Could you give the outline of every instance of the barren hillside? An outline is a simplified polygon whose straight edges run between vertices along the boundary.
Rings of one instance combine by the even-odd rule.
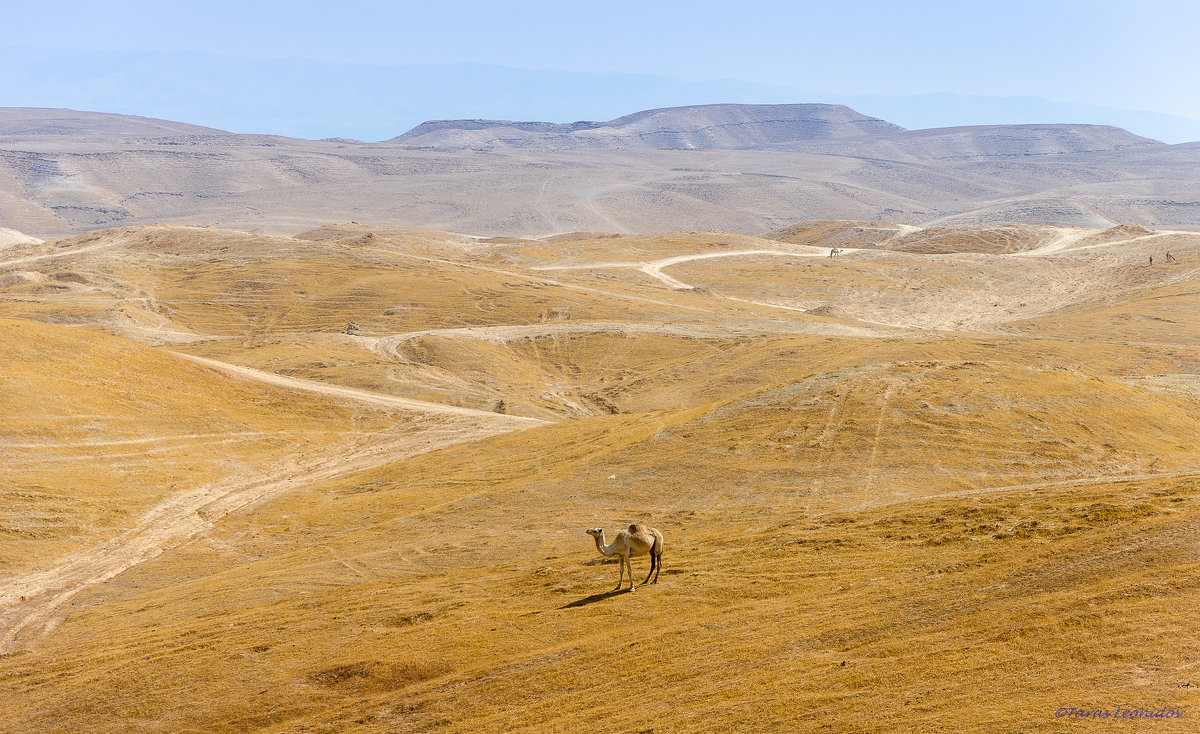
[[[131,137],[193,135],[232,135],[221,130],[178,122],[135,116],[61,109],[24,108],[0,108],[0,135],[15,139],[26,138],[93,136],[109,135]]]
[[[795,142],[785,146],[793,149],[878,157],[892,160],[921,161],[995,159],[1112,151],[1144,147],[1155,148],[1164,147],[1162,143],[1138,136],[1117,127],[1093,125],[1026,125],[975,126],[920,130],[884,131],[852,141],[813,141]]]
[[[101,230],[54,242],[25,241],[0,251],[0,433],[0,709],[9,732],[567,731],[601,720],[606,728],[637,731],[1061,731],[1063,707],[1160,712],[1155,732],[1193,731],[1200,516],[1200,234],[1141,227],[919,226],[850,218],[789,226],[760,237],[716,231],[621,235],[581,232],[538,238],[476,236],[344,222],[288,237],[162,224]],[[599,525],[612,535],[635,521],[654,526],[666,537],[659,582],[642,585],[649,563],[635,557],[636,591],[613,592],[619,571],[583,531]]]
[[[290,236],[323,225],[360,221],[496,236],[529,236],[570,232],[651,233],[666,230],[719,230],[752,235],[813,219],[884,220],[909,225],[1005,225],[1013,223],[1104,228],[1128,222],[1159,228],[1200,227],[1200,146],[1166,146],[1111,127],[1078,125],[998,126],[907,131],[843,107],[822,105],[719,105],[646,111],[605,123],[552,124],[443,121],[430,124],[420,136],[467,136],[449,148],[431,139],[369,144],[343,140],[311,141],[260,135],[240,135],[164,121],[61,110],[7,109],[0,117],[0,225],[46,240],[112,227],[158,223],[205,225]],[[513,137],[512,145],[471,142],[478,135]]]
[[[427,122],[389,141],[408,145],[441,148],[554,148],[760,149],[775,145],[800,141],[879,135],[904,129],[886,121],[862,115],[842,105],[809,104],[805,105],[709,105],[648,110],[605,122],[580,122],[565,124],[484,120],[444,120]]]

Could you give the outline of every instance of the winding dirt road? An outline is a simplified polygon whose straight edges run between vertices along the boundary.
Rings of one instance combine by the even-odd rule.
[[[443,405],[293,378],[188,355],[177,355],[238,377],[363,403],[374,407],[440,418],[381,432],[352,434],[333,446],[300,452],[253,476],[227,478],[172,495],[141,516],[132,527],[118,536],[62,557],[53,568],[26,573],[0,581],[0,654],[12,654],[52,631],[65,612],[62,608],[81,592],[148,560],[212,527],[221,517],[305,484],[333,479],[437,449],[546,423],[542,420]]]
[[[663,268],[686,262],[707,259],[757,255],[789,257],[829,257],[831,248],[819,248],[813,247],[806,251],[795,251],[766,249],[738,250],[724,252],[702,253],[669,257],[653,261],[604,262],[575,265],[561,265],[536,267],[531,269],[541,271],[560,270],[619,269],[623,268],[639,270],[657,279],[674,290],[692,290],[696,287],[662,273]],[[839,251],[847,254],[859,251],[852,248],[844,248]]]
[[[706,309],[683,305],[655,299],[616,292],[565,282],[514,271],[474,264],[417,255],[379,248],[361,248],[362,250],[375,252],[397,257],[441,264],[461,268],[494,273],[537,283],[550,285],[598,294],[619,299],[652,304],[695,312],[709,313]],[[531,268],[535,270],[549,268]]]
[[[366,403],[376,407],[385,407],[417,412],[466,417],[481,418],[511,425],[515,428],[530,427],[548,422],[540,419],[508,415],[478,409],[447,405],[379,393],[320,382],[285,376],[265,371],[187,354],[170,352],[177,356],[237,376],[280,387],[317,393]]]
[[[675,256],[647,262],[604,262],[576,265],[559,265],[538,267],[533,270],[549,270],[634,269],[639,270],[657,279],[674,290],[695,290],[694,286],[662,273],[663,268],[690,261],[719,258],[761,255],[785,257],[829,257],[833,249],[804,246],[806,251],[797,251],[762,249],[743,250]],[[824,324],[820,327],[808,328],[805,332],[826,335],[834,334],[871,337],[884,335],[892,326],[885,324],[875,324],[869,327]],[[727,300],[775,309],[808,314],[808,309],[720,294],[715,294]],[[846,255],[862,251],[858,248],[837,248],[840,254]]]

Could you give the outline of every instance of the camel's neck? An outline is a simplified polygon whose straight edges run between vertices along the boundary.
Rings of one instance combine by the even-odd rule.
[[[598,535],[593,536],[598,549],[603,555],[608,556],[615,555],[616,552],[613,546],[605,543],[605,537],[603,531]]]

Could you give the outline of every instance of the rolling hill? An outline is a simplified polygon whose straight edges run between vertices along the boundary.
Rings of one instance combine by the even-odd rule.
[[[564,731],[592,722],[631,731],[1061,731],[1064,708],[1160,712],[1154,731],[1189,732],[1196,693],[1197,538],[1200,533],[1200,234],[1127,225],[1110,228],[907,226],[871,219],[810,222],[757,237],[716,231],[489,238],[346,222],[287,237],[164,224],[107,229],[53,242],[22,242],[0,252],[0,420],[0,707],[10,732]],[[600,556],[584,528],[620,529],[637,520],[661,529],[666,539],[660,582],[615,594],[616,564]]]
[[[565,124],[479,120],[447,120],[426,122],[388,142],[439,148],[555,148],[759,149],[785,143],[818,139],[868,136],[902,130],[899,126],[860,114],[843,105],[707,105],[642,111],[606,122],[580,122]]]
[[[1070,154],[1115,151],[1142,146],[1163,147],[1160,142],[1137,136],[1117,127],[1093,125],[990,125],[922,130],[893,131],[867,136],[862,140],[833,143],[809,140],[783,146],[791,149],[878,157],[892,160],[923,161],[1022,158],[1036,156],[1057,156]]]
[[[1116,128],[1090,125],[986,126],[908,131],[837,105],[714,105],[645,111],[602,123],[495,123],[487,121],[444,121],[424,124],[394,142],[314,141],[263,135],[241,135],[165,121],[59,110],[10,109],[0,114],[0,225],[48,240],[107,227],[164,223],[213,226],[289,236],[324,225],[361,221],[487,235],[521,236],[583,231],[640,232],[711,229],[752,235],[812,219],[885,220],[908,225],[1004,225],[1014,223],[1105,228],[1127,222],[1172,228],[1200,227],[1200,145],[1163,145]]]

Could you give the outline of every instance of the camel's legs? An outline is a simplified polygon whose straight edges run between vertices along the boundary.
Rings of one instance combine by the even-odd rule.
[[[632,591],[635,589],[634,578],[632,567],[632,553],[626,557],[626,561],[629,565],[630,585],[629,590]]]
[[[623,584],[624,573],[625,571],[625,566],[628,559],[626,556],[622,556],[620,562],[620,575],[616,590],[620,590]]]

